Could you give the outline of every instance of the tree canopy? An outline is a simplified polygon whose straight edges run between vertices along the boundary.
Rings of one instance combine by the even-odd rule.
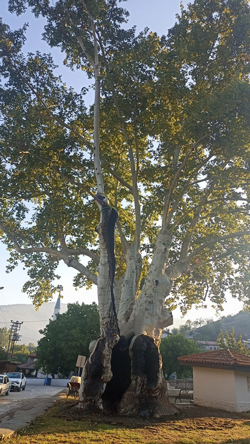
[[[116,236],[117,282],[124,274],[128,260],[127,253],[133,241],[142,264],[136,277],[139,295],[153,257],[160,232],[168,233],[166,248],[169,253],[164,273],[174,282],[166,303],[174,309],[178,303],[184,314],[194,303],[204,307],[208,296],[216,308],[221,309],[228,290],[250,307],[249,266],[250,229],[249,225],[250,145],[250,87],[249,83],[250,59],[250,10],[247,0],[196,0],[181,12],[167,36],[160,36],[147,29],[137,35],[136,28],[124,28],[128,14],[116,0],[75,0],[59,0],[54,2],[31,0],[9,0],[9,11],[20,15],[29,6],[36,16],[43,16],[46,21],[44,37],[51,47],[58,46],[64,51],[66,67],[84,71],[91,80],[94,76],[93,61],[98,54],[100,62],[100,154],[107,197],[118,210],[119,220]],[[22,54],[26,27],[13,31],[4,22],[0,26],[0,117],[0,234],[10,253],[7,270],[11,271],[21,260],[30,278],[23,288],[37,305],[48,300],[56,290],[54,282],[60,260],[77,271],[73,285],[88,287],[97,281],[99,251],[95,229],[100,217],[92,201],[96,191],[93,156],[93,107],[87,107],[85,101],[86,87],[78,94],[53,73],[55,66],[50,54]]]
[[[205,319],[199,318],[194,321],[188,320],[184,324],[179,326],[179,328],[173,328],[172,330],[172,334],[177,334],[179,333],[186,337],[191,336],[196,336],[196,339],[198,339],[197,334],[197,330],[198,328],[198,333],[199,339],[203,339],[201,338],[200,337],[199,330],[202,326],[203,328],[207,326],[208,326],[209,333],[212,328],[213,328],[212,323],[213,325],[213,319]],[[205,331],[205,335],[206,337],[206,333]],[[204,339],[208,339],[210,338],[206,338]]]
[[[36,368],[38,369],[42,368],[44,373],[53,375],[60,374],[67,377],[72,370],[75,371],[77,355],[89,356],[89,343],[93,340],[98,338],[100,330],[98,310],[97,305],[93,303],[92,305],[69,304],[67,312],[63,314],[58,314],[56,320],[51,322],[40,332],[43,336],[38,342]]]
[[[24,344],[15,344],[13,352],[11,356],[11,360],[13,361],[17,361],[19,363],[23,364],[27,363],[28,356],[32,353],[36,353],[36,347],[33,343],[29,343],[28,346]]]
[[[160,348],[163,362],[163,369],[165,376],[169,379],[171,375],[175,372],[177,373],[177,378],[180,379],[192,377],[192,367],[188,366],[184,366],[180,365],[178,361],[178,357],[184,356],[201,352],[201,350],[197,343],[193,340],[185,338],[181,333],[164,338],[161,342]]]
[[[226,331],[224,334],[222,330],[217,338],[217,343],[219,348],[233,350],[238,352],[244,355],[250,355],[250,351],[246,343],[244,343],[242,339],[242,335],[240,335],[237,339],[235,336],[234,328],[232,327],[230,334]]]
[[[9,330],[5,327],[1,328],[0,329],[0,347],[6,349],[6,351],[8,347],[9,335],[10,334]]]

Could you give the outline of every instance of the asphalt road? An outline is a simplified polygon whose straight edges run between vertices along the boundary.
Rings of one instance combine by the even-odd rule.
[[[50,407],[58,396],[60,392],[65,391],[64,387],[26,385],[26,391],[16,392],[10,392],[10,396],[0,396],[0,439],[9,437],[19,429],[28,425],[33,419],[42,414]]]

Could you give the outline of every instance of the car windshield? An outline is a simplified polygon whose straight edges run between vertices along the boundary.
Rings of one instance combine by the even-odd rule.
[[[0,376],[0,383],[3,383],[3,378],[4,377]]]
[[[6,375],[10,378],[21,378],[21,374],[16,372],[11,372],[13,373],[9,373]]]

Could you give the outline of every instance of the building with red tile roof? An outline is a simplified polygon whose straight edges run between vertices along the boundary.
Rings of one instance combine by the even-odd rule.
[[[250,357],[241,354],[235,351],[223,349],[220,349],[212,351],[190,355],[178,358],[180,364],[182,365],[197,366],[202,367],[223,369],[245,371],[250,371]]]
[[[250,411],[250,357],[241,354],[236,351],[221,349],[185,356],[178,358],[180,365],[186,365],[193,366],[194,403],[203,406],[217,408],[229,411],[241,412]]]

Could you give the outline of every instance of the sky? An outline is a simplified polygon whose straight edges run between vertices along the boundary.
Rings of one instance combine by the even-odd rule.
[[[24,49],[28,52],[34,52],[37,50],[44,52],[51,52],[58,67],[55,74],[60,74],[68,86],[72,86],[79,92],[82,87],[86,85],[86,79],[81,71],[72,71],[62,65],[63,55],[58,48],[52,49],[41,39],[44,23],[43,19],[35,19],[33,15],[29,12],[18,17],[8,12],[8,0],[1,0],[1,6],[0,17],[2,17],[3,22],[9,25],[11,29],[16,29],[25,23],[29,22],[29,27],[27,33],[27,42]],[[122,6],[129,10],[130,14],[129,26],[136,25],[139,32],[146,27],[160,35],[167,33],[168,29],[172,27],[176,21],[175,17],[180,11],[180,0],[174,0],[134,0],[129,0]],[[8,253],[3,245],[0,244],[1,269],[0,272],[0,287],[5,287],[0,292],[0,305],[19,304],[30,304],[31,300],[26,294],[22,293],[22,286],[27,280],[27,275],[20,264],[12,273],[6,275],[4,266],[8,257]],[[76,272],[65,265],[61,264],[58,270],[58,274],[62,276],[58,284],[63,285],[64,289],[62,293],[64,303],[77,302],[91,303],[93,301],[97,301],[96,288],[89,290],[81,289],[76,291],[71,283]],[[215,318],[231,314],[235,314],[242,309],[242,303],[231,298],[229,293],[228,295],[227,302],[224,307],[224,311],[217,314],[210,304],[207,305],[207,309],[198,309],[192,308],[186,316],[181,320],[181,312],[177,309],[173,312],[174,320],[174,326],[185,323],[187,319],[194,320],[198,318]],[[190,1],[183,0],[182,3],[186,6]],[[53,300],[56,301],[56,295]]]

